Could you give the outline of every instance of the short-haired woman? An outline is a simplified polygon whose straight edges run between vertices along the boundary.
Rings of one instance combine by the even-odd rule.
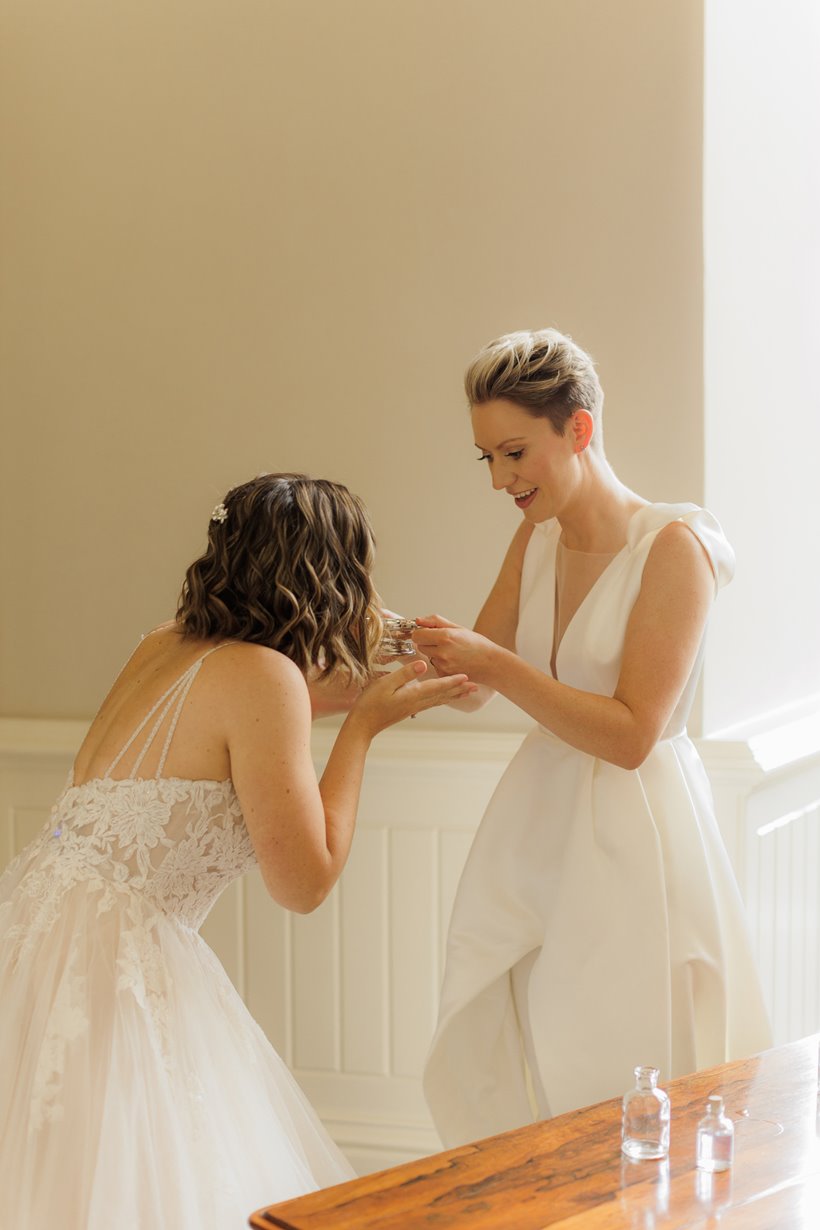
[[[462,877],[451,921],[439,1023],[425,1074],[425,1090],[443,1140],[450,1146],[618,1095],[630,1085],[634,1065],[657,1065],[664,1080],[769,1046],[769,1029],[737,887],[717,828],[705,772],[686,731],[712,598],[733,573],[733,553],[713,515],[691,504],[650,504],[619,481],[605,458],[601,420],[603,395],[591,358],[567,336],[549,329],[506,335],[484,348],[469,367],[465,383],[476,445],[495,488],[512,498],[524,517],[473,632],[433,615],[413,637],[437,670],[464,672],[481,686],[460,708],[474,708],[495,691],[506,696],[535,722],[488,806]]]
[[[82,1230],[106,1227],[240,1227],[254,1207],[353,1176],[288,1072],[248,1013],[198,929],[214,901],[231,881],[258,863],[270,894],[288,910],[312,911],[341,874],[350,847],[366,754],[374,735],[394,722],[469,692],[465,677],[422,680],[426,667],[419,660],[371,682],[382,622],[371,582],[373,539],[364,507],[343,486],[298,475],[264,475],[231,490],[211,515],[207,551],[187,571],[176,620],[146,635],[116,680],[92,724],[46,829],[5,871],[0,887],[0,1226],[23,1229],[54,1221]],[[326,712],[338,691],[348,711],[319,782],[309,749],[313,689]]]

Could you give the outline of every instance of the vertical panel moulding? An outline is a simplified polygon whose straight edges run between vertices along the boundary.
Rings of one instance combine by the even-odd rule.
[[[751,917],[749,905],[750,883],[752,879],[749,852],[749,841],[746,835],[745,819],[747,795],[741,795],[737,789],[731,792],[733,820],[732,831],[733,849],[730,856],[740,892],[750,921]]]
[[[444,830],[439,834],[440,850],[439,902],[439,912],[442,924],[439,944],[440,964],[443,972],[446,959],[446,944],[452,910],[459,882],[473,839],[472,832],[457,830]]]
[[[740,830],[741,856],[744,872],[744,882],[743,897],[746,909],[747,921],[758,969],[760,969],[760,859],[762,840],[747,819],[746,800],[744,800],[742,821]]]
[[[804,897],[807,820],[805,816],[788,827],[792,828],[789,875],[790,890],[788,904],[790,916],[789,929],[790,944],[785,955],[788,963],[789,1009],[789,1040],[804,1037],[803,1024],[805,1017],[805,987],[802,975],[805,949],[805,901]]]
[[[390,886],[391,938],[391,965],[394,972],[391,994],[392,1042],[392,1073],[397,1076],[416,1079],[420,1076],[434,1027],[437,992],[434,975],[436,941],[433,900],[433,849],[436,836],[432,828],[410,829],[391,829]]]
[[[338,1070],[339,1037],[338,1018],[339,1006],[338,983],[338,893],[334,890],[329,899],[314,912],[293,919],[293,1044],[295,1068],[308,1072],[332,1072]]]
[[[776,839],[774,831],[757,838],[758,848],[758,886],[757,905],[758,959],[762,983],[773,1026],[775,1029],[775,993],[773,959],[774,935],[773,903],[776,855]]]
[[[388,988],[385,956],[386,940],[383,918],[386,893],[385,848],[387,833],[382,826],[360,827],[339,887],[341,906],[341,1063],[343,1072],[372,1075],[385,1075],[387,1071],[384,1019]]]
[[[804,1036],[820,1031],[820,948],[818,944],[818,931],[820,927],[820,805],[807,816],[806,845],[806,856],[803,869],[804,879],[804,901],[805,905],[804,928],[805,935],[803,979],[806,990],[804,1006]]]
[[[790,967],[789,952],[793,937],[791,933],[790,881],[793,823],[788,823],[775,831],[777,857],[773,904],[774,949],[773,953],[774,975],[775,1034],[775,1043],[781,1044],[791,1040],[789,1030],[790,1025],[789,1016],[790,999],[789,976]]]
[[[803,869],[804,885],[804,930],[805,934],[803,978],[805,987],[804,1008],[804,1035],[820,1031],[820,948],[818,944],[818,928],[820,924],[818,901],[820,894],[820,801],[806,818],[805,861]]]

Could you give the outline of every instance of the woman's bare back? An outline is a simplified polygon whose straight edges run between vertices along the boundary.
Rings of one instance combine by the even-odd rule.
[[[220,641],[183,639],[174,623],[164,624],[144,637],[115,681],[93,721],[75,761],[74,785],[104,776],[152,708],[198,659],[218,646]],[[224,780],[230,776],[230,758],[220,719],[220,693],[224,700],[225,670],[220,668],[219,656],[212,662],[210,656],[192,683],[190,695],[182,706],[162,776],[198,780]],[[136,775],[147,778],[155,774],[175,705],[155,736]],[[148,725],[110,774],[116,778],[128,778],[151,729]]]

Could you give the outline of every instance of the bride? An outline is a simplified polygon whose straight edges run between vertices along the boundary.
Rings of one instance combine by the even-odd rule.
[[[472,688],[463,675],[425,681],[420,660],[371,682],[381,623],[371,579],[373,539],[364,507],[343,486],[298,475],[263,475],[231,490],[212,513],[206,552],[187,571],[176,619],[144,637],[102,703],[44,831],[6,870],[0,885],[0,1226],[24,1228],[58,1219],[75,1230],[190,1225],[216,1230],[243,1225],[252,1208],[352,1177],[350,1167],[328,1137],[289,1073],[245,1008],[198,929],[218,895],[232,880],[258,863],[270,896],[287,908],[304,913],[319,906],[341,873],[349,852],[367,750],[377,732],[421,710],[465,696]],[[309,755],[311,716],[348,709],[320,782]]]

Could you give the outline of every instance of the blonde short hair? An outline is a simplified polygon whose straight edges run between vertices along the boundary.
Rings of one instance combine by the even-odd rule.
[[[558,435],[563,435],[566,423],[576,409],[583,408],[591,414],[595,425],[594,439],[601,445],[603,393],[592,358],[568,337],[552,328],[509,333],[487,344],[469,365],[465,374],[465,391],[471,407],[499,399],[510,401],[537,417],[547,417]]]

